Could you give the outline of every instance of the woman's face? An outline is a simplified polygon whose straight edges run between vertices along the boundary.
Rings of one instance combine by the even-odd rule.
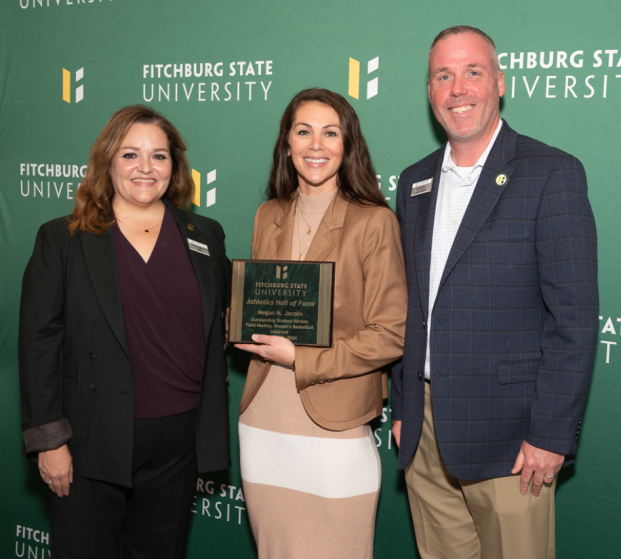
[[[165,193],[170,181],[172,170],[172,163],[169,147],[168,139],[164,131],[156,125],[136,123],[131,126],[118,151],[111,162],[109,170],[115,193],[114,200],[115,205],[121,204],[142,208],[146,208],[159,201]]]
[[[318,102],[306,102],[298,108],[294,116],[293,123],[288,137],[289,147],[288,153],[297,172],[301,192],[306,195],[317,195],[330,191],[337,187],[337,174],[342,163],[344,150],[339,118],[335,110],[329,106]]]

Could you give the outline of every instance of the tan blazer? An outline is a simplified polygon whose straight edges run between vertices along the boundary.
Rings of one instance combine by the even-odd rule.
[[[387,397],[387,374],[380,369],[402,356],[407,306],[407,293],[405,269],[397,219],[391,209],[374,206],[361,206],[345,201],[339,192],[328,208],[306,256],[306,260],[336,261],[333,326],[333,343],[332,348],[296,347],[295,360],[297,388],[306,411],[317,424],[327,429],[341,431],[364,424],[382,413],[383,399]],[[273,199],[260,206],[255,217],[252,245],[252,258],[290,260],[295,213],[295,199],[284,205]],[[251,361],[239,409],[240,414],[245,411],[259,390],[269,371],[270,363],[255,355]]]

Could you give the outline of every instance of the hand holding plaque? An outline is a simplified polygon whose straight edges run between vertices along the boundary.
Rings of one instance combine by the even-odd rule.
[[[282,336],[292,341],[296,345],[323,347],[331,347],[334,274],[334,262],[243,260],[233,260],[232,293],[228,342],[232,344],[237,343],[257,343],[252,340],[252,334],[264,334]]]

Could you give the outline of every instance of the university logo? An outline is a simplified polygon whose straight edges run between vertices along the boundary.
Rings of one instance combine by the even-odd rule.
[[[79,187],[81,180],[85,177],[87,166],[83,165],[48,163],[20,163],[20,189],[22,197],[35,197],[74,200],[74,193]]]
[[[276,276],[278,280],[283,280],[287,279],[288,274],[287,269],[288,271],[288,266],[282,266],[277,265],[276,268]]]
[[[360,78],[360,62],[350,57],[349,60],[349,82],[348,95],[359,100]],[[374,77],[366,83],[366,99],[369,99],[378,95],[378,77]],[[367,76],[378,70],[379,66],[379,56],[368,61],[367,66]]]
[[[219,485],[219,489],[214,480],[209,480],[198,478],[197,482],[196,491],[192,505],[191,512],[198,515],[207,517],[213,520],[221,520],[234,524],[241,525],[243,518],[247,523],[247,518],[242,513],[246,512],[245,501],[240,481],[239,486],[223,483]]]
[[[499,186],[503,186],[507,183],[508,179],[507,175],[503,174],[499,174],[496,178],[496,184]]]
[[[601,335],[614,336],[621,335],[621,318],[616,317],[616,322],[619,323],[615,330],[615,324],[611,316],[608,316],[605,322],[604,326],[600,332]],[[610,365],[611,361],[611,346],[618,346],[617,341],[600,339],[600,344],[606,345],[606,354],[605,363]],[[603,316],[599,316],[599,320],[603,322],[605,315]],[[616,358],[616,348],[614,351]],[[619,329],[618,335],[616,329]]]
[[[50,542],[50,538],[49,533],[41,530],[19,525],[16,525],[15,556],[23,558],[30,557],[34,558],[49,559],[52,555],[49,548]]]
[[[71,84],[71,72],[63,68],[63,100],[68,103],[71,103],[71,93],[72,89]],[[74,102],[78,103],[84,99],[84,85],[82,84],[75,88]],[[81,81],[84,76],[84,69],[83,67],[75,72],[74,85]]]
[[[192,170],[192,176],[195,186],[195,190],[193,204],[199,207],[201,206],[201,173],[193,169]],[[210,207],[216,203],[216,187],[210,189],[206,192],[205,207]],[[209,185],[216,181],[216,169],[215,169],[207,173],[206,184]]]
[[[269,92],[273,82],[273,60],[252,60],[228,62],[220,60],[209,62],[188,62],[184,61],[143,64],[142,68],[143,90],[143,101],[148,103],[157,100],[157,102],[190,102],[267,101]]]
[[[41,8],[59,6],[63,7],[74,4],[77,5],[81,4],[85,5],[106,2],[112,2],[112,0],[19,0],[19,2],[21,9],[36,8]]]
[[[621,68],[621,57],[618,49],[598,50],[593,51],[586,49],[570,51],[556,50],[551,46],[544,50],[538,50],[498,53],[499,68],[505,71],[505,79],[508,95],[512,98],[520,97],[531,99],[604,99],[610,97],[618,98],[621,85],[617,68]]]

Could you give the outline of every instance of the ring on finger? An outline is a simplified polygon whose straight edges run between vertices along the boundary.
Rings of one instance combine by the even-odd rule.
[[[552,479],[556,476],[553,475],[549,476],[545,475],[547,476],[543,476],[547,479]]]
[[[53,484],[53,482],[51,479],[50,481],[42,480],[47,484]]]

